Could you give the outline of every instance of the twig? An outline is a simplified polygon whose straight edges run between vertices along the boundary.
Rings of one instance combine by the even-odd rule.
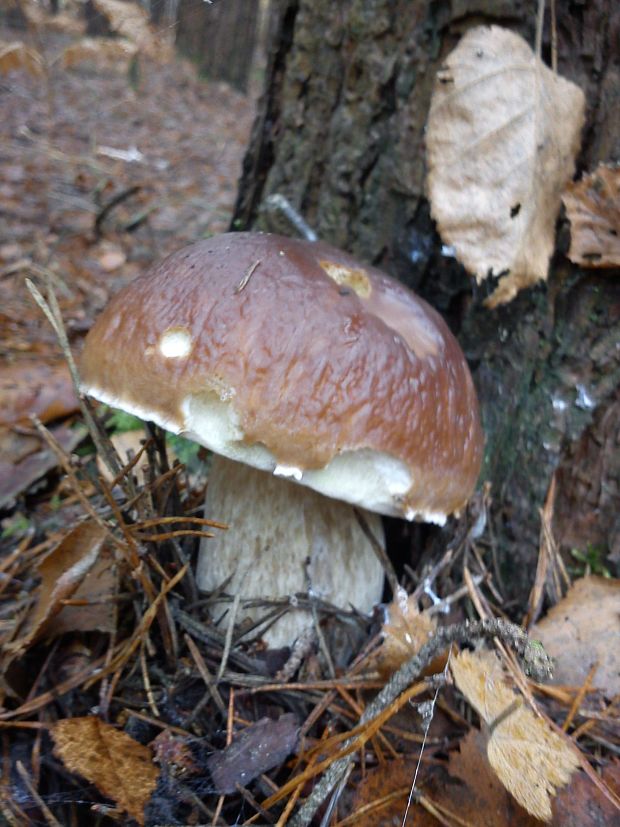
[[[73,357],[59,307],[54,290],[48,277],[47,284],[47,290],[48,296],[46,300],[38,288],[30,279],[26,279],[26,285],[33,298],[48,320],[56,335],[66,360],[83,416],[98,453],[106,465],[113,478],[121,476],[121,465],[113,448],[102,439],[99,424],[81,390],[81,384],[75,361]],[[136,493],[132,482],[129,477],[126,482],[130,497],[135,497]]]
[[[310,242],[316,242],[318,239],[318,235],[310,226],[284,195],[277,193],[269,196],[264,203],[264,208],[270,212],[278,212],[282,214],[301,237]]]
[[[220,664],[217,675],[217,682],[219,683],[224,673],[227,664],[231,649],[235,623],[241,599],[241,595],[237,593],[234,598],[229,618],[229,622],[226,631],[224,643],[224,648]]]
[[[254,272],[260,264],[261,260],[259,259],[249,266],[242,278],[234,290],[234,294],[240,293],[247,285],[250,279]]]
[[[538,61],[542,60],[542,40],[544,24],[545,6],[545,0],[538,0],[538,4],[536,24],[535,54]]]
[[[558,67],[557,52],[557,24],[556,13],[555,0],[551,0],[550,4],[551,16],[551,63],[553,72],[557,74]]]
[[[100,238],[102,234],[102,223],[113,209],[121,203],[140,191],[142,187],[139,185],[133,185],[117,194],[107,201],[99,211],[95,219],[94,226],[96,240]]]
[[[394,701],[420,674],[428,664],[452,643],[462,644],[495,637],[510,645],[522,659],[526,673],[541,681],[551,676],[551,662],[540,642],[530,640],[523,629],[500,619],[490,619],[441,627],[421,649],[418,654],[405,663],[390,679],[383,689],[367,707],[360,720],[360,726],[376,717]],[[291,822],[289,827],[307,827],[318,808],[347,771],[351,763],[350,756],[345,756],[331,764]]]
[[[354,507],[354,512],[358,523],[364,534],[369,541],[374,552],[381,564],[387,578],[393,595],[396,595],[399,585],[397,576],[393,566],[384,548],[375,536],[370,527],[363,513],[358,509]]]
[[[428,708],[428,714],[423,714],[423,739],[415,769],[414,776],[412,780],[410,790],[401,824],[401,827],[405,827],[408,817],[409,811],[415,795],[417,779],[421,765],[429,730],[433,719],[434,713],[438,698],[439,692],[443,684],[441,681],[437,681],[436,690]],[[445,681],[447,675],[452,653],[451,648],[442,674]],[[422,711],[421,705],[418,709]]]
[[[226,707],[213,678],[197,646],[189,634],[185,633],[184,638],[200,674],[207,688],[210,695],[224,718],[227,713]]]
[[[16,769],[22,780],[36,804],[41,810],[47,822],[50,827],[61,827],[61,825],[49,809],[35,788],[22,762],[18,760],[16,763]]]
[[[251,792],[237,782],[235,786],[240,795],[248,802],[265,821],[266,824],[275,824],[275,819],[271,814],[266,811],[251,793]]]

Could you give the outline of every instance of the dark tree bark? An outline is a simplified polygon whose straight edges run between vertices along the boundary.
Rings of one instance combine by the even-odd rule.
[[[620,288],[616,273],[579,270],[566,259],[568,226],[560,220],[558,244],[547,283],[521,293],[512,303],[492,311],[483,306],[486,288],[477,288],[455,259],[444,257],[424,195],[424,129],[436,70],[463,32],[474,24],[495,23],[510,27],[534,44],[537,4],[531,0],[418,0],[281,0],[268,65],[268,83],[245,162],[233,227],[273,228],[262,208],[269,194],[283,193],[323,238],[387,270],[414,288],[446,316],[469,358],[481,400],[487,443],[482,480],[491,481],[493,533],[509,596],[523,600],[531,586],[539,542],[540,514],[552,477],[556,476],[557,532],[564,543],[588,543],[588,529],[606,551],[618,545],[619,466]],[[620,160],[620,50],[618,46],[620,10],[612,0],[594,0],[588,3],[557,3],[559,72],[582,87],[589,105],[579,169],[593,169],[599,161]],[[560,517],[572,512],[574,519],[570,530]],[[545,28],[544,57],[549,57],[550,38]],[[600,457],[612,447],[616,459]]]
[[[180,52],[196,62],[201,72],[211,79],[226,81],[239,90],[246,91],[249,79],[257,34],[259,5],[259,0],[221,0],[211,3],[200,0],[179,0],[176,43]]]

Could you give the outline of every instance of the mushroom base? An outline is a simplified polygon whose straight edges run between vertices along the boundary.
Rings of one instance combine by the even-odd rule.
[[[356,518],[351,505],[328,498],[280,477],[216,456],[210,473],[205,506],[205,516],[228,524],[229,529],[201,542],[196,581],[201,590],[212,591],[230,578],[225,588],[227,594],[241,594],[243,599],[287,597],[303,592],[343,608],[354,607],[364,613],[369,613],[382,596],[384,576],[383,569]],[[313,622],[310,612],[293,607],[262,635],[271,648],[289,646]],[[375,537],[384,545],[384,537],[381,519],[377,514],[363,512],[369,526]],[[246,608],[242,606],[237,617],[237,623],[247,618],[255,621],[267,614],[271,607]]]

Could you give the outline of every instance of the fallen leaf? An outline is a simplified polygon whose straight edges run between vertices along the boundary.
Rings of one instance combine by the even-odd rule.
[[[19,495],[26,491],[30,486],[58,465],[58,459],[56,455],[51,449],[45,448],[25,456],[17,461],[0,461],[0,508],[9,507]],[[71,452],[86,437],[87,431],[84,427],[70,429],[62,426],[50,429],[50,432],[65,452]]]
[[[585,99],[581,89],[547,69],[518,34],[494,25],[470,29],[449,55],[437,75],[427,126],[428,188],[432,212],[443,240],[454,247],[457,257],[480,283],[492,275],[500,280],[486,304],[491,307],[510,301],[519,290],[547,277],[548,263],[554,247],[555,222],[560,207],[562,191],[572,176],[584,118]]]
[[[561,791],[553,803],[553,812],[552,827],[607,827],[620,826],[620,812],[614,805],[590,779],[582,772],[578,772],[571,780],[570,785]],[[619,765],[615,764],[615,769],[611,767],[603,771],[602,776],[604,781],[612,788],[616,785],[616,789],[620,792],[620,780]]]
[[[63,608],[62,601],[72,596],[96,561],[107,536],[107,531],[90,519],[72,529],[49,555],[37,566],[41,581],[37,593],[37,601],[26,619],[24,628],[19,638],[7,644],[6,649],[14,655],[21,653],[46,632],[52,620]]]
[[[585,267],[599,268],[620,266],[620,166],[607,166],[601,163],[595,172],[574,183],[569,183],[562,197],[571,226],[571,244],[568,255],[571,261]]]
[[[473,729],[461,740],[458,750],[450,752],[448,767],[450,778],[439,784],[435,783],[427,795],[442,811],[456,813],[463,821],[476,827],[537,827],[541,821],[528,813],[512,799],[493,771],[486,754],[486,740],[483,733]],[[614,806],[583,772],[577,772],[552,801],[551,827],[607,827],[620,822],[620,814]],[[463,783],[453,784],[450,779],[454,779]]]
[[[417,757],[406,756],[399,760],[387,762],[371,770],[356,784],[351,809],[355,817],[355,827],[377,827],[377,825],[398,825],[404,827],[433,827],[439,823],[421,807],[415,803],[410,806],[406,819],[403,823],[412,784],[416,773]],[[417,783],[418,790],[422,786],[426,768],[423,766],[418,774]],[[484,827],[477,824],[476,827]]]
[[[77,773],[96,786],[102,794],[111,799],[140,824],[144,825],[144,808],[156,787],[159,771],[153,763],[150,750],[121,731],[95,717],[88,717],[59,720],[50,730],[55,746],[55,752],[71,772]]]
[[[432,800],[447,810],[458,813],[465,821],[480,827],[536,827],[540,822],[528,813],[512,799],[504,786],[491,767],[486,752],[486,740],[480,731],[473,729],[460,741],[459,749],[449,753],[448,771],[451,777],[463,783],[458,785],[448,783],[439,787],[433,791]]]
[[[383,677],[387,677],[397,670],[402,664],[416,654],[428,640],[436,627],[436,620],[426,611],[420,612],[417,600],[403,589],[399,587],[394,599],[386,608],[386,618],[382,628],[383,639],[381,645],[368,660],[368,668],[377,670]]]
[[[506,788],[527,811],[541,820],[548,821],[552,818],[551,799],[557,788],[567,784],[573,771],[579,766],[579,758],[576,751],[567,745],[566,740],[551,730],[545,722],[524,705],[521,698],[508,685],[500,661],[493,652],[484,650],[474,653],[464,651],[452,659],[450,666],[456,685],[490,729],[487,745],[487,755],[492,768]]]
[[[116,609],[113,600],[118,592],[118,569],[113,550],[104,544],[97,558],[72,596],[75,605],[64,605],[58,614],[51,618],[45,629],[46,636],[53,637],[70,632],[98,631],[108,633],[114,632],[116,627]]]
[[[299,736],[299,728],[295,715],[286,712],[276,720],[264,718],[252,724],[235,736],[230,746],[211,755],[206,761],[217,794],[229,794],[237,791],[237,784],[245,786],[260,774],[280,765],[296,748]]]
[[[26,457],[42,449],[42,441],[40,437],[32,433],[21,433],[10,427],[0,426],[0,457],[2,457],[1,463],[10,466],[18,463]]]
[[[574,686],[582,685],[594,663],[598,662],[598,667],[593,677],[592,685],[601,690],[610,698],[620,693],[620,580],[591,575],[577,580],[562,600],[551,609],[543,620],[533,627],[532,634],[541,640],[546,649],[555,661],[554,682]]]
[[[136,55],[138,50],[135,44],[125,39],[103,39],[82,38],[81,40],[68,46],[63,50],[60,60],[63,69],[75,69],[85,65],[97,67],[114,68],[121,72],[126,72],[130,60]],[[92,223],[92,217],[86,216],[88,222]]]
[[[105,18],[111,31],[120,35],[135,44],[141,52],[157,58],[161,60],[169,57],[170,49],[160,35],[156,35],[149,24],[149,16],[147,11],[137,4],[125,2],[121,0],[92,0],[93,5],[97,12]]]
[[[10,43],[0,43],[0,74],[7,74],[13,71],[23,70],[36,77],[43,75],[43,60],[40,54],[34,50],[29,48],[22,41],[15,41]]]
[[[67,365],[63,362],[51,363],[26,360],[0,366],[0,425],[24,424],[31,425],[29,417],[34,414],[45,423],[70,414],[78,410],[78,401]]]

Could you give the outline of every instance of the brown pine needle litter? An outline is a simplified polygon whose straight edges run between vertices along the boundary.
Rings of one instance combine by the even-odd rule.
[[[127,462],[117,455],[103,413],[81,399],[89,433],[81,453],[66,453],[47,427],[35,419],[35,429],[55,455],[65,477],[55,522],[22,535],[0,562],[0,638],[4,680],[0,713],[0,735],[26,758],[19,778],[49,823],[77,823],[85,801],[96,810],[108,801],[143,825],[155,824],[163,812],[182,822],[308,825],[322,806],[335,826],[379,822],[387,813],[435,819],[440,825],[472,824],[459,805],[436,795],[432,783],[451,767],[451,758],[477,728],[473,708],[486,728],[488,761],[508,792],[540,818],[549,818],[556,790],[571,789],[570,775],[580,765],[607,807],[618,801],[610,782],[597,773],[605,764],[601,743],[618,745],[617,708],[597,694],[594,665],[578,687],[548,685],[552,666],[543,648],[520,628],[495,615],[501,591],[485,565],[486,555],[474,527],[481,514],[463,517],[454,543],[433,568],[405,574],[404,588],[390,571],[396,591],[383,623],[332,606],[309,594],[295,595],[292,604],[312,609],[321,632],[320,647],[313,637],[293,652],[265,652],[260,633],[272,619],[291,610],[291,598],[254,600],[265,615],[253,628],[236,623],[241,598],[227,594],[225,582],[214,594],[200,594],[193,577],[198,542],[228,528],[223,522],[200,517],[205,476],[191,483],[181,464],[171,465],[159,431],[148,431],[140,448]],[[480,645],[484,640],[512,653],[507,674],[497,660],[480,662],[476,678],[483,700],[458,676],[459,664],[479,663],[480,654],[457,649]],[[544,755],[549,775],[542,798],[533,796],[526,769],[528,755]],[[380,769],[399,784],[359,801],[352,794]],[[46,298],[37,288],[37,300],[45,309],[69,358],[68,344],[50,284]],[[2,800],[2,814],[15,821],[24,807],[8,787]],[[66,610],[86,612],[88,619],[68,630],[60,620]],[[112,476],[102,477],[95,463],[96,453],[104,457]],[[462,605],[480,612],[480,621],[463,621]],[[540,583],[530,618],[541,613]],[[547,536],[540,571],[549,571]],[[67,778],[82,784],[77,795]],[[89,751],[78,747],[88,733]],[[108,557],[114,570],[104,576]],[[441,625],[444,610],[452,622]]]

